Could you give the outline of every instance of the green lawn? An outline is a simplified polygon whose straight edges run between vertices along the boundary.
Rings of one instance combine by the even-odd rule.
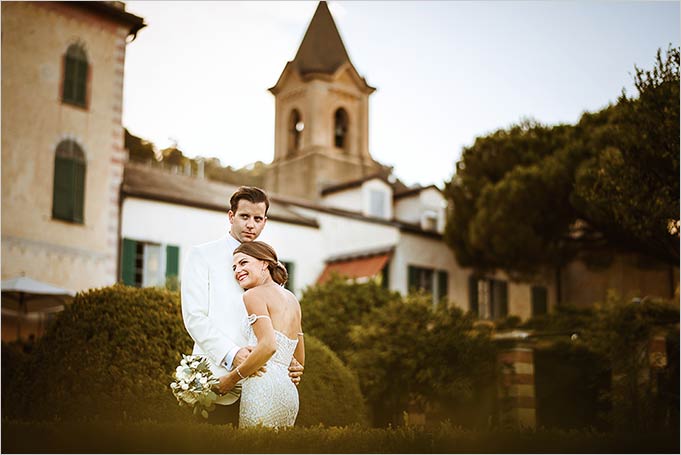
[[[33,423],[2,421],[2,453],[9,453],[679,453],[679,434],[611,434],[582,431],[470,431],[443,425],[436,429],[404,428],[373,429],[354,427],[330,428],[298,428],[277,432],[264,429],[237,430],[230,426],[218,426],[205,424],[117,423],[94,422],[84,423]]]

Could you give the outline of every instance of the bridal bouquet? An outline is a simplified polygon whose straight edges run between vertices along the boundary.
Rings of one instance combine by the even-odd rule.
[[[214,403],[218,398],[218,394],[213,391],[213,387],[217,385],[219,381],[210,370],[208,361],[205,357],[198,355],[184,355],[174,374],[175,381],[170,384],[173,394],[177,399],[180,406],[186,406],[193,407],[193,414],[201,414],[204,418],[208,418],[208,412],[213,410],[215,406]]]

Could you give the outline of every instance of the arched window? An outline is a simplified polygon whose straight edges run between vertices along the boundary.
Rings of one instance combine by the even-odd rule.
[[[347,137],[349,123],[348,116],[346,112],[342,107],[336,110],[334,117],[334,143],[335,147],[343,149],[347,149],[348,142]]]
[[[297,109],[291,111],[289,120],[288,129],[288,146],[287,148],[289,157],[295,155],[300,148],[301,143],[301,139],[302,133],[304,129],[304,124],[301,116]]]
[[[86,55],[82,46],[78,44],[72,44],[67,50],[64,60],[64,70],[62,98],[63,102],[85,107],[86,105],[88,63]]]
[[[86,166],[84,153],[80,146],[73,140],[64,140],[57,147],[55,155],[53,194],[53,208],[52,212],[53,218],[79,223],[83,223],[83,217],[85,174]]]

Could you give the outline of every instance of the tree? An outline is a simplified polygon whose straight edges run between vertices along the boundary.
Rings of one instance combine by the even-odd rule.
[[[125,135],[125,147],[129,153],[129,160],[135,162],[143,162],[143,163],[156,161],[156,156],[154,150],[154,144],[146,140],[131,134],[127,129],[124,129]]]
[[[678,231],[667,229],[679,221],[679,50],[670,48],[664,61],[659,54],[655,70],[646,72],[636,68],[635,83],[640,96],[631,100],[624,93],[616,104],[595,113],[585,113],[576,125],[559,125],[551,127],[528,121],[477,139],[472,146],[464,149],[455,177],[446,185],[445,192],[452,207],[444,236],[461,265],[475,267],[480,273],[500,268],[517,280],[529,280],[542,268],[560,266],[579,256],[596,252],[610,254],[617,250],[633,251],[676,265],[679,258]]]
[[[630,98],[623,92],[614,115],[613,133],[607,143],[594,148],[596,154],[581,165],[576,176],[573,202],[585,216],[608,237],[621,244],[628,244],[638,251],[677,266],[679,260],[679,238],[678,234],[679,204],[679,49],[669,47],[665,59],[658,50],[655,68],[649,72],[636,67],[635,86],[639,94],[638,98]]]

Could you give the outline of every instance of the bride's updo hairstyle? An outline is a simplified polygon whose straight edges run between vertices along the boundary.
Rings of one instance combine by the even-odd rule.
[[[234,254],[238,253],[242,253],[268,263],[268,269],[273,280],[279,285],[283,285],[287,282],[288,276],[287,270],[282,263],[278,261],[277,255],[274,249],[266,243],[261,241],[253,241],[249,242],[244,242],[234,250]]]

